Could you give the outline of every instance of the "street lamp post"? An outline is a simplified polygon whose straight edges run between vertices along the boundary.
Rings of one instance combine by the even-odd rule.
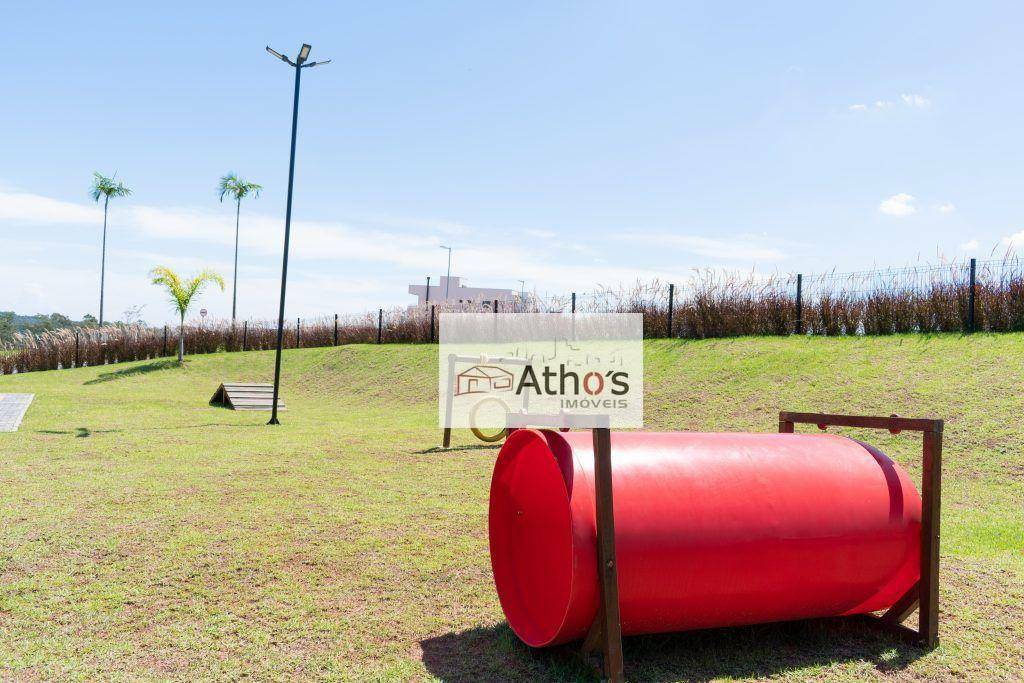
[[[267,46],[267,52],[288,64],[295,69],[295,77],[289,173],[288,182],[281,286],[275,364],[272,415],[268,424],[273,425],[280,424],[278,418],[278,406],[283,337],[287,274],[294,175],[301,69],[329,63],[331,60],[306,63],[311,49],[310,45],[302,44],[298,57],[294,62],[284,55]]]
[[[447,303],[449,291],[449,284],[450,280],[451,266],[452,248],[449,246],[441,245],[440,248],[448,250],[448,260],[447,275],[445,283],[445,302]]]

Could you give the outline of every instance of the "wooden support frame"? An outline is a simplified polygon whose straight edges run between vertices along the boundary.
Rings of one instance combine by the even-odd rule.
[[[600,592],[598,613],[582,645],[581,653],[586,660],[600,648],[602,667],[597,667],[602,679],[612,683],[624,682],[624,674],[616,556],[612,482],[610,428],[592,428],[593,440],[598,567]]]
[[[931,648],[938,644],[939,537],[941,500],[941,466],[943,419],[909,419],[894,415],[886,417],[790,412],[784,411],[779,413],[779,433],[795,433],[795,424],[813,424],[823,431],[831,426],[858,428],[885,429],[895,434],[905,431],[921,432],[923,465],[920,579],[882,616],[867,615],[871,623],[916,645]],[[613,683],[624,682],[623,655],[615,541],[611,455],[611,437],[609,428],[593,428],[593,439],[598,568],[600,593],[599,609],[579,652],[591,664],[591,656],[600,651],[601,665],[595,667],[603,680]],[[919,610],[918,629],[914,630],[902,624],[915,609]]]
[[[902,637],[915,645],[932,648],[938,645],[940,529],[941,505],[941,460],[944,423],[942,419],[912,419],[896,416],[882,417],[790,412],[784,411],[779,413],[779,433],[794,433],[796,424],[813,424],[823,431],[830,426],[889,430],[893,435],[904,431],[922,432],[922,506],[920,578],[882,617],[867,616],[873,623]],[[902,624],[917,609],[919,613],[918,628],[914,630]]]

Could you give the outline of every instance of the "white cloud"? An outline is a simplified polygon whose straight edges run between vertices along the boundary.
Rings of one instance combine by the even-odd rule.
[[[527,229],[523,232],[526,234],[539,239],[551,239],[557,236],[557,233],[551,230],[541,229]]]
[[[849,110],[859,112],[865,112],[872,108],[876,110],[888,108],[892,105],[892,101],[878,100],[871,105],[860,103],[851,104],[848,108]]]
[[[979,247],[979,243],[977,239],[973,239],[959,245],[959,249],[962,251],[969,252],[977,251]]]
[[[918,94],[909,93],[901,94],[901,99],[906,105],[917,108],[928,108],[931,104],[931,100]]]
[[[907,216],[915,213],[917,209],[913,204],[915,200],[914,196],[904,193],[899,193],[886,199],[879,204],[878,210],[885,214],[895,216]]]
[[[434,264],[433,251],[440,242],[437,237],[417,235],[415,231],[364,229],[339,221],[293,221],[293,237],[303,235],[303,240],[293,240],[293,256],[314,260],[352,260],[382,262],[412,266],[422,269]],[[188,240],[226,246],[234,245],[234,220],[230,212],[182,207],[167,208],[142,205],[117,206],[111,220],[111,229],[166,240]],[[80,224],[102,225],[102,211],[88,205],[56,200],[34,194],[0,192],[0,218],[19,223]],[[241,246],[265,255],[279,255],[282,248],[282,219],[250,212],[242,217]]]
[[[943,214],[950,214],[956,212],[956,207],[952,202],[947,202],[938,206],[938,211]]]
[[[1002,239],[1003,244],[1011,248],[1024,247],[1024,230],[1007,236]]]
[[[525,279],[540,290],[561,293],[654,280],[684,282],[692,262],[666,268],[648,267],[650,252],[625,256],[616,236],[592,234],[586,246],[547,237],[554,232],[531,228],[529,235],[547,240],[539,251],[533,243],[507,244],[505,230],[472,227],[441,220],[359,216],[327,221],[294,221],[288,299],[289,315],[356,312],[411,303],[405,286],[429,275],[442,275],[446,256],[436,248],[458,232],[452,272],[477,285],[516,288],[518,279]],[[0,209],[5,231],[0,237],[0,251],[19,265],[9,277],[14,286],[0,289],[0,310],[35,311],[63,311],[77,316],[87,311],[96,312],[98,295],[99,233],[103,212],[88,202],[67,202],[0,187]],[[159,323],[172,317],[159,291],[148,283],[147,272],[159,262],[188,272],[211,266],[226,276],[231,273],[234,241],[233,213],[228,209],[154,206],[125,201],[112,206],[111,240],[108,244],[106,309],[114,318],[130,305],[145,304],[145,319]],[[275,316],[283,223],[281,217],[258,212],[259,204],[243,206],[239,274],[239,315],[269,318]],[[778,251],[759,246],[752,237],[733,241],[683,237],[677,243],[694,254],[744,260],[775,260],[783,257]],[[209,291],[201,302],[213,317],[223,317],[230,312],[230,291]],[[593,257],[613,255],[604,264]]]
[[[696,255],[711,258],[744,261],[781,261],[786,257],[780,250],[766,246],[746,236],[739,236],[729,239],[718,239],[689,235],[654,233],[629,233],[620,236],[624,239],[634,242],[654,244],[661,247],[675,248]]]
[[[386,214],[375,213],[365,215],[353,216],[352,220],[356,222],[370,224],[382,227],[413,231],[430,231],[455,236],[471,235],[474,231],[473,227],[457,222],[444,220],[402,217]]]
[[[905,105],[909,107],[921,109],[927,108],[931,106],[931,100],[921,95],[912,93],[904,93],[900,95],[900,101]],[[885,100],[879,99],[870,105],[862,103],[854,103],[847,108],[852,111],[865,112],[870,109],[877,110],[881,110],[890,108],[895,103],[891,100]]]
[[[63,201],[28,193],[0,189],[0,220],[16,221],[27,223],[95,224],[102,221],[102,209],[97,206]]]

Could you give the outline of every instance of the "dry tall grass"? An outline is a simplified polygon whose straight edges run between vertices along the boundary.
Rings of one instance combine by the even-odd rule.
[[[965,262],[928,266],[804,277],[799,332],[818,335],[840,335],[951,332],[969,332],[969,265]],[[576,312],[642,312],[645,337],[700,338],[794,334],[798,329],[795,275],[726,274],[702,269],[675,288],[670,331],[668,285],[657,281],[637,284],[627,288],[603,288],[576,296]],[[97,329],[59,330],[38,335],[21,334],[0,350],[0,374],[103,364],[175,355],[177,328],[152,328],[141,325],[118,325]],[[382,343],[409,343],[434,341],[441,312],[458,310],[493,311],[492,301],[478,301],[471,304],[384,310],[361,314],[289,322],[284,331],[285,348],[378,342],[378,324]],[[1024,260],[1008,257],[978,263],[975,293],[974,319],[976,331],[1024,331]],[[185,327],[185,354],[268,349],[276,346],[276,323],[269,321],[250,321],[232,326],[229,321],[192,322]],[[499,312],[571,312],[572,296],[530,297],[500,302]]]

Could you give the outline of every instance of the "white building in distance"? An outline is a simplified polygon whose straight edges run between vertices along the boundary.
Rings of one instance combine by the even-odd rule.
[[[516,301],[519,297],[519,292],[509,289],[471,287],[461,284],[461,278],[441,276],[436,284],[432,277],[429,292],[429,303],[439,305],[445,304],[449,308],[457,308],[460,304],[468,309],[472,307],[485,307],[490,310],[495,299],[502,301]],[[427,286],[422,284],[408,286],[408,293],[417,297],[417,303],[409,308],[410,310],[427,305]]]

